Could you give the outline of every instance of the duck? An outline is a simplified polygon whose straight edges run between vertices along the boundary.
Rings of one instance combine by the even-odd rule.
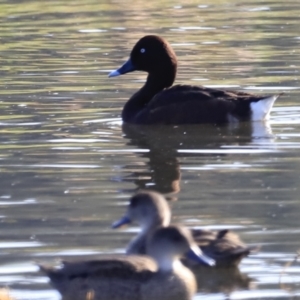
[[[147,242],[147,255],[115,255],[97,260],[86,261],[64,262],[60,269],[41,265],[40,268],[50,279],[52,286],[60,292],[64,300],[70,299],[117,300],[154,300],[152,299],[161,300],[187,300],[191,299],[197,289],[197,285],[194,274],[186,267],[181,263],[179,259],[184,253],[188,252],[193,259],[202,261],[201,252],[195,243],[188,228],[178,225],[158,228],[149,239]]]
[[[136,43],[131,52],[130,57],[120,68],[111,72],[108,77],[113,77],[135,71],[143,71],[148,73],[147,80],[143,87],[139,90],[128,100],[123,109],[122,114],[122,119],[124,123],[145,124],[149,125],[154,124],[173,125],[211,123],[215,124],[234,123],[244,121],[262,121],[268,119],[273,105],[279,95],[258,95],[237,91],[210,88],[202,86],[184,85],[178,85],[172,86],[176,78],[177,66],[177,60],[176,55],[170,44],[162,37],[155,35],[148,35],[143,37]]]
[[[157,192],[148,190],[143,190],[138,192],[130,198],[127,210],[124,216],[112,224],[112,228],[118,228],[125,224],[133,222],[137,222],[141,228],[139,234],[131,240],[126,250],[126,254],[145,254],[146,248],[147,240],[152,233],[159,228],[169,226],[171,218],[171,211],[167,201],[163,195]],[[254,246],[248,246],[243,243],[237,234],[227,229],[216,231],[197,229],[191,228],[191,233],[195,241],[202,251],[205,256],[215,261],[215,267],[220,268],[233,268],[238,266],[242,259],[250,254],[258,251],[258,247]],[[186,257],[182,260],[187,266],[192,267],[197,265]]]

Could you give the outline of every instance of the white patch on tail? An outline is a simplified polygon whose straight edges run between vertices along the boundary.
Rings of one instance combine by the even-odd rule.
[[[279,96],[280,95],[276,95],[265,98],[264,98],[256,102],[252,102],[250,105],[251,110],[252,114],[251,119],[253,121],[257,121],[268,120],[270,115],[270,112],[274,103]]]

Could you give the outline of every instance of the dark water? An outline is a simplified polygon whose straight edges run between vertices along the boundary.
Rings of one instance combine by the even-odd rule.
[[[237,231],[247,243],[262,246],[260,253],[243,260],[240,269],[242,274],[218,274],[211,282],[206,274],[198,274],[200,285],[195,299],[295,299],[300,296],[300,265],[295,259],[299,248],[300,216],[299,188],[300,178],[300,115],[299,96],[300,38],[299,25],[300,5],[299,1],[191,1],[136,1],[128,5],[128,1],[1,1],[0,6],[1,33],[0,162],[0,286],[8,286],[16,299],[42,300],[59,299],[58,294],[50,288],[45,277],[37,272],[36,262],[55,263],[60,259],[96,257],[99,253],[121,252],[136,229],[114,231],[110,229],[110,223],[122,214],[129,196],[139,188],[149,188],[168,194],[172,202],[175,220],[192,226],[216,229],[231,228]],[[271,93],[285,92],[276,103],[269,124],[243,124],[239,126],[216,128],[209,126],[150,127],[122,126],[120,115],[122,107],[131,94],[140,87],[146,75],[142,73],[134,73],[121,77],[108,79],[107,74],[124,62],[137,39],[148,33],[163,35],[172,43],[180,61],[177,82]]]

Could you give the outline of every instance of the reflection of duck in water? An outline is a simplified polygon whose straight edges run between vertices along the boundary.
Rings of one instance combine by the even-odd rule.
[[[211,123],[217,124],[228,123],[235,123],[241,121],[260,121],[268,119],[270,111],[278,95],[265,95],[261,96],[242,92],[230,91],[208,88],[201,86],[179,85],[171,87],[176,77],[177,65],[177,59],[175,54],[168,42],[159,36],[149,35],[140,39],[134,47],[127,62],[119,69],[110,73],[110,77],[116,76],[137,70],[144,71],[148,73],[147,81],[143,87],[131,97],[124,107],[122,114],[123,121],[127,123],[144,124],[188,124]]]
[[[169,206],[166,200],[161,194],[151,191],[142,191],[133,196],[130,200],[127,212],[123,218],[113,224],[114,229],[121,226],[121,225],[135,221],[141,226],[141,231],[138,236],[131,241],[127,248],[126,253],[129,254],[144,254],[146,251],[146,246],[147,240],[156,229],[161,227],[168,226],[170,222],[171,214]],[[228,230],[222,230],[217,232],[206,230],[200,230],[192,229],[191,231],[195,240],[205,254],[216,261],[216,267],[236,267],[244,257],[248,256],[252,252],[257,250],[257,247],[246,246],[235,233]],[[190,260],[186,260],[186,265],[191,265]]]
[[[261,149],[261,147],[265,147],[270,150],[270,146],[272,142],[270,131],[265,122],[246,122],[242,123],[237,123],[236,126],[225,125],[216,127],[210,124],[170,126],[163,125],[159,126],[141,126],[133,124],[123,124],[122,129],[124,134],[124,138],[128,140],[126,144],[146,151],[138,155],[146,158],[146,168],[140,166],[134,167],[129,179],[134,181],[138,189],[153,189],[161,192],[165,194],[174,194],[180,192],[180,180],[181,176],[180,167],[180,159],[188,157],[219,157],[226,156],[226,152],[230,153],[233,150],[249,146],[253,149]],[[228,149],[223,147],[229,145]]]
[[[65,263],[61,269],[56,269],[41,267],[41,270],[45,272],[49,277],[53,286],[63,295],[63,299],[76,300],[74,299],[113,300],[137,300],[141,299],[150,300],[187,300],[191,299],[196,290],[197,285],[193,274],[189,269],[182,265],[179,259],[183,254],[187,252],[195,259],[204,262],[199,249],[193,240],[189,230],[180,226],[159,227],[147,241],[147,252],[149,256],[134,255],[132,256],[125,256],[117,255],[101,260]]]

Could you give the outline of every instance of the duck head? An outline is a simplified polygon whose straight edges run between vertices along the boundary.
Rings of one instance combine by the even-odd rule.
[[[131,197],[126,214],[120,219],[112,224],[112,228],[117,228],[121,226],[135,221],[142,227],[142,231],[146,231],[151,228],[163,226],[164,227],[169,225],[171,217],[171,212],[168,204],[165,198],[160,194],[156,192],[152,191],[141,191]]]
[[[144,71],[149,73],[150,78],[152,77],[158,81],[163,83],[164,87],[168,87],[172,85],[174,81],[176,76],[177,66],[177,60],[176,55],[169,43],[164,39],[158,36],[154,35],[149,35],[140,39],[133,48],[131,52],[130,57],[120,68],[110,73],[109,76],[110,77],[118,76],[124,74],[134,71]]]
[[[213,266],[215,261],[207,257],[203,254],[193,239],[190,230],[182,226],[176,225],[171,225],[173,226],[164,227],[157,229],[148,241],[147,246],[147,254],[152,257],[156,260],[159,266],[160,270],[165,271],[169,271],[173,269],[176,265],[180,264],[180,258],[187,254],[191,258],[201,264],[208,266]]]

